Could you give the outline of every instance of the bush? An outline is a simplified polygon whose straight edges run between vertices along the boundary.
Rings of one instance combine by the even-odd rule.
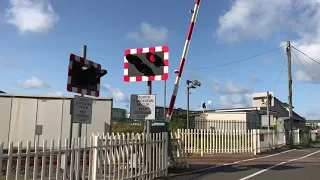
[[[144,128],[143,124],[139,125],[133,125],[129,123],[113,123],[111,126],[111,131],[114,133],[142,133],[144,129]]]

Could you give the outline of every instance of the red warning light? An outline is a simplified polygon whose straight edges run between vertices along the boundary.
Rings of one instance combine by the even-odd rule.
[[[155,56],[151,53],[146,53],[145,57],[147,57],[145,58],[149,60],[149,61],[153,63],[157,61],[156,60]]]

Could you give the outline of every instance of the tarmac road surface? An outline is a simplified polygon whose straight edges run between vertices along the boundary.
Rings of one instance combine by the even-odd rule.
[[[173,180],[275,180],[279,179],[290,180],[320,180],[320,146],[314,146],[314,147],[303,149],[298,149],[290,150],[270,155],[266,155],[248,159],[242,159],[238,161],[230,163],[219,165],[213,166],[201,171],[188,172],[188,174],[174,176],[168,179]]]

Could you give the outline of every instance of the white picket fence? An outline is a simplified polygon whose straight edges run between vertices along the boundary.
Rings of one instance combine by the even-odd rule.
[[[4,147],[4,143],[0,142],[0,180],[23,179],[47,179],[52,180],[83,179],[152,179],[160,177],[166,177],[168,174],[168,133],[140,134],[110,134],[94,135],[88,138],[72,138],[71,148],[69,148],[70,140],[52,140],[49,145],[47,140],[33,143],[29,141],[25,144],[19,141],[16,145],[11,141],[7,147]],[[201,129],[181,129],[171,133],[171,141],[179,140],[178,149],[184,152],[177,152],[181,157],[186,153],[204,154],[227,153],[256,154],[280,147],[286,144],[286,140],[284,131],[272,130],[223,130]],[[299,144],[299,131],[294,131],[294,140],[295,144]]]
[[[285,131],[283,130],[261,130],[257,129],[247,130],[224,130],[202,129],[180,129],[171,135],[176,138],[180,138],[184,144],[184,148],[187,153],[193,153],[200,154],[202,157],[204,154],[225,153],[233,153],[256,154],[261,153],[267,151],[271,149],[278,148],[286,144]],[[299,141],[299,133],[297,129],[294,133],[294,141],[296,145]]]
[[[4,148],[4,143],[0,142],[0,180],[4,179],[8,180],[15,179],[54,179],[58,180],[77,179],[88,179],[92,180],[99,179],[153,179],[159,177],[163,177],[167,176],[168,164],[167,148],[168,140],[168,133],[156,133],[148,135],[142,134],[108,134],[104,136],[95,136],[88,138],[82,138],[72,139],[72,145],[69,149],[69,140],[65,139],[63,146],[61,140],[51,140],[49,148],[46,139],[40,144],[36,141],[33,147],[30,140],[25,146],[19,141],[17,145],[10,141],[8,148]]]

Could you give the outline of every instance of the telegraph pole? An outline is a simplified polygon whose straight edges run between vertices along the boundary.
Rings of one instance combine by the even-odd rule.
[[[289,113],[290,131],[290,146],[292,149],[294,144],[293,141],[294,134],[293,131],[293,127],[292,110],[293,106],[292,105],[292,82],[291,65],[291,46],[290,41],[287,41],[287,45],[286,50],[287,54],[288,66],[288,95]]]
[[[87,50],[87,46],[85,45],[83,45],[82,50],[82,55],[85,60],[86,58]],[[81,138],[82,130],[82,123],[77,124],[79,125],[78,128],[78,138]],[[82,98],[84,95],[85,94],[81,94]]]

